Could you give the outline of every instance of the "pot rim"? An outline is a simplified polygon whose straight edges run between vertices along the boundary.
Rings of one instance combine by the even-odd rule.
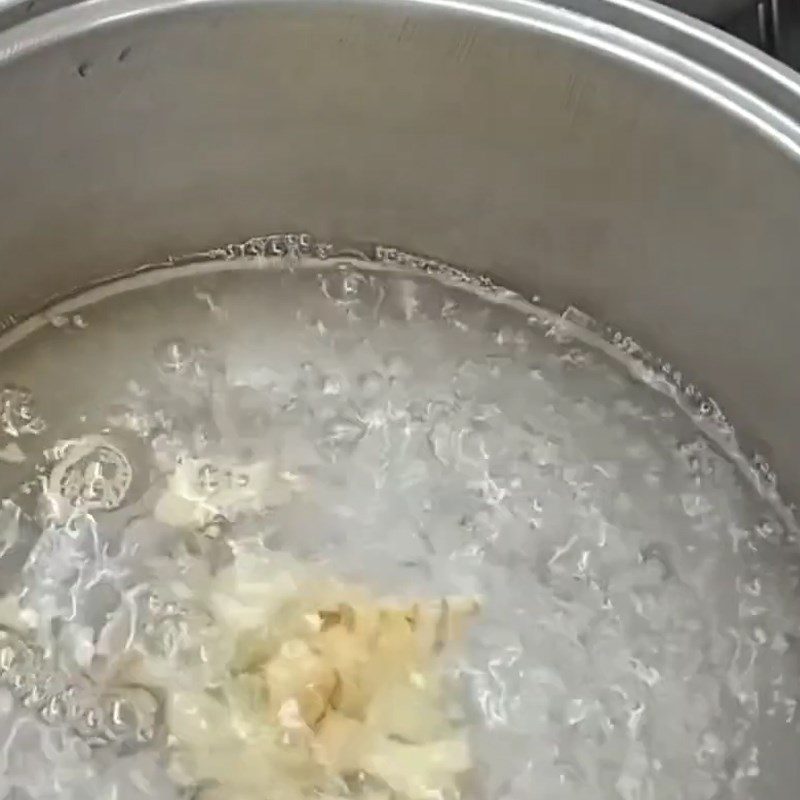
[[[613,60],[655,74],[712,103],[743,121],[794,157],[800,159],[800,75],[756,49],[700,21],[646,0],[558,0],[558,6],[548,0],[21,0],[0,0],[0,67],[81,33],[137,18],[191,9],[280,5],[315,7],[391,7],[396,10],[440,12],[484,20],[489,23],[527,28],[596,51]]]

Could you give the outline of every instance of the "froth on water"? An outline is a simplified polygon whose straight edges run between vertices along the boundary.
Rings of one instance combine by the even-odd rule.
[[[521,298],[455,280],[452,273],[420,272],[358,260],[316,260],[289,253],[270,261],[207,263],[88,296],[6,348],[0,361],[0,478],[4,495],[0,524],[0,799],[217,797],[213,788],[176,775],[160,689],[131,680],[133,655],[145,653],[177,676],[211,659],[204,637],[214,622],[182,587],[204,586],[247,545],[396,597],[481,597],[466,648],[446,666],[468,734],[472,762],[458,792],[476,800],[706,800],[783,799],[800,778],[798,564],[792,527],[693,420],[586,337]],[[364,790],[341,785],[341,797]]]

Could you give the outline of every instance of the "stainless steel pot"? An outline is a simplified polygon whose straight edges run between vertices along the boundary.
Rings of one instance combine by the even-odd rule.
[[[0,253],[2,314],[25,314],[54,296],[144,262],[273,231],[304,230],[335,241],[389,243],[486,273],[554,306],[573,304],[622,328],[696,377],[736,421],[749,447],[765,453],[794,497],[800,497],[800,84],[793,74],[716,32],[656,6],[631,0],[562,0],[552,3],[517,0],[93,0],[40,14],[35,1],[0,12]]]

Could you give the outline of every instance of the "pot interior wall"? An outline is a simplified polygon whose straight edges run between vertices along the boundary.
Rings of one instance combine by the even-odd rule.
[[[552,10],[529,4],[515,18],[425,2],[226,2],[144,7],[131,0],[112,0],[54,12],[0,34],[0,173],[4,190],[0,220],[3,314],[31,312],[48,298],[145,262],[276,231],[303,230],[333,241],[387,243],[480,271],[556,307],[572,304],[625,330],[681,367],[719,400],[751,446],[765,452],[781,473],[789,495],[800,496],[800,370],[798,326],[800,169],[792,151],[693,87],[600,43],[580,40],[594,28],[575,18],[560,31],[552,28]]]

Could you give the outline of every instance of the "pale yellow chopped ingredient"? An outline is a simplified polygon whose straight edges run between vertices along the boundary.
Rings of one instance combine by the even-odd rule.
[[[173,527],[194,530],[206,529],[218,516],[230,519],[245,511],[262,511],[267,508],[286,504],[292,498],[292,493],[301,489],[301,480],[290,473],[278,473],[274,465],[265,461],[242,464],[223,459],[182,458],[168,477],[166,489],[157,500],[153,515],[157,520]]]
[[[480,610],[477,599],[454,597],[441,600],[412,602],[376,598],[363,588],[340,582],[285,556],[268,556],[245,550],[206,589],[204,604],[211,621],[204,639],[205,665],[166,680],[164,662],[144,656],[136,671],[137,680],[156,680],[166,691],[168,724],[174,751],[173,773],[180,781],[208,784],[210,798],[247,800],[309,800],[313,798],[356,797],[360,800],[435,800],[458,797],[459,778],[471,765],[465,732],[445,714],[447,694],[441,651],[463,637],[469,619]]]

